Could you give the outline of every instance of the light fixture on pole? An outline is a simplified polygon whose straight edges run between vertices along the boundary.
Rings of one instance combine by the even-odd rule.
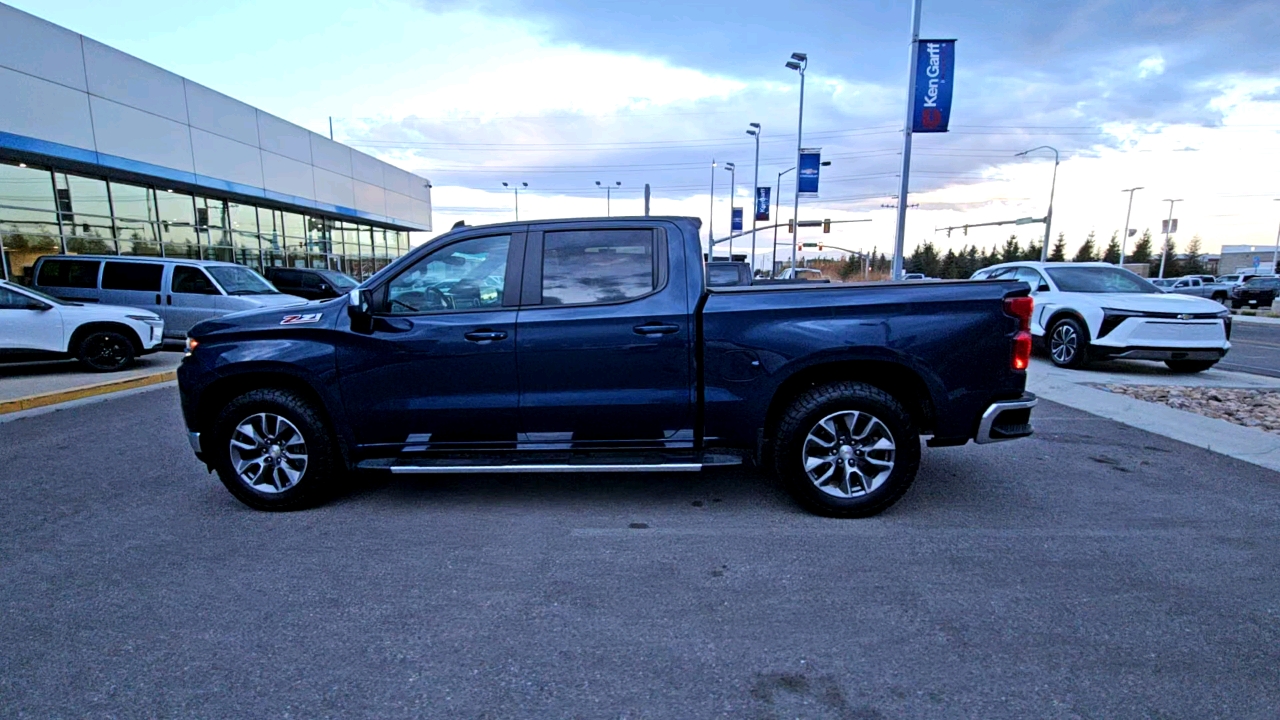
[[[803,125],[804,87],[805,73],[807,69],[807,53],[791,53],[791,59],[784,66],[798,72],[800,77],[800,87],[798,121],[796,162],[798,168],[801,153]],[[793,203],[793,218],[798,219],[798,210],[799,196],[798,189],[799,175],[797,172],[796,191]],[[791,242],[791,268],[795,268],[797,264],[797,251],[796,242]],[[798,228],[794,240],[798,239]]]
[[[1129,228],[1133,198],[1133,193],[1144,188],[1142,187],[1135,187],[1121,191],[1129,193],[1128,208],[1126,214],[1125,229],[1121,241],[1121,249],[1119,266],[1123,267],[1124,263],[1125,252],[1127,245],[1127,239],[1129,235]]]
[[[1161,253],[1161,260],[1158,278],[1163,279],[1165,269],[1166,257],[1168,254],[1171,232],[1173,229],[1173,209],[1176,202],[1182,201],[1182,199],[1164,199],[1163,201],[1170,203],[1169,216],[1165,224],[1165,243]]]
[[[729,238],[729,260],[732,261],[733,257],[732,249],[733,247],[733,229],[732,220],[736,190],[736,165],[731,162],[726,162],[723,167],[731,173],[731,187],[730,204],[731,218]],[[712,257],[714,260],[714,249],[712,249]]]
[[[606,184],[602,184],[601,181],[595,181],[595,184],[599,187],[604,187],[606,190],[607,217],[611,217],[611,190],[613,186]],[[615,185],[621,187],[621,182],[619,181],[615,181]]]
[[[750,261],[751,277],[755,277],[756,236],[757,218],[756,205],[758,201],[757,195],[759,191],[759,155],[760,137],[762,132],[760,123],[749,123],[749,128],[746,132],[754,138],[755,143],[754,177],[752,190],[753,212],[753,222],[752,239]]]
[[[1053,202],[1056,185],[1056,174],[1059,163],[1059,153],[1057,149],[1047,145],[1034,148],[1015,154],[1015,157],[1023,157],[1032,152],[1038,150],[1045,149],[1053,151],[1055,158],[1055,162],[1048,209],[1045,218],[1045,230],[1044,241],[1041,254],[1041,262],[1047,262],[1053,209]]]
[[[501,183],[504,188],[510,187],[514,192],[514,198],[515,220],[519,220],[518,201],[518,193],[520,187],[528,188],[528,182],[521,182],[518,186],[513,183],[509,185],[506,181]]]

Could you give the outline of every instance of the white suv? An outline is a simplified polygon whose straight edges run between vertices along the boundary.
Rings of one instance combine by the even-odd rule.
[[[160,350],[164,326],[160,316],[148,311],[118,306],[67,302],[6,281],[0,281],[0,360],[11,362],[74,357],[89,369],[101,372],[120,370],[130,365],[137,356]]]
[[[1045,347],[1055,365],[1076,369],[1092,359],[1140,359],[1164,361],[1174,372],[1200,372],[1215,365],[1230,350],[1231,313],[1214,300],[1166,292],[1132,272],[1106,263],[1062,263],[1014,262],[979,270],[971,279],[1023,280],[1029,284],[1036,303],[1030,331]]]

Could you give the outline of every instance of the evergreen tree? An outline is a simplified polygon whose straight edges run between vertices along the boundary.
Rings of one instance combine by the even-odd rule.
[[[978,270],[981,269],[981,262],[976,245],[968,247],[962,256],[962,262],[965,279],[969,277]]]
[[[837,274],[840,279],[847,281],[852,277],[856,280],[861,280],[861,260],[857,255],[849,254],[840,266]]]
[[[946,253],[942,258],[940,264],[938,277],[945,279],[954,279],[960,277],[957,265],[957,257],[955,251],[950,249]]]
[[[1082,245],[1073,258],[1073,262],[1091,262],[1096,260],[1097,256],[1094,239],[1095,233],[1091,231]]]
[[[1051,262],[1065,262],[1065,248],[1066,246],[1064,234],[1060,232],[1050,251],[1048,259]]]
[[[1022,251],[1016,235],[1011,235],[1006,242],[1001,252],[1001,262],[1013,262],[1021,259]]]
[[[1152,257],[1152,249],[1153,251],[1151,232],[1147,228],[1133,247],[1133,250],[1129,257],[1129,261],[1133,263],[1149,263]]]
[[[1102,260],[1109,263],[1118,265],[1120,262],[1120,245],[1118,237],[1118,232],[1114,232],[1103,255]]]
[[[1189,242],[1186,249],[1187,258],[1181,263],[1181,274],[1185,275],[1202,274],[1206,274],[1207,270],[1200,258],[1202,252],[1201,247],[1201,238],[1196,234]]]
[[[1150,263],[1150,277],[1177,277],[1182,274],[1179,270],[1179,263],[1176,257],[1176,244],[1170,236],[1162,248],[1162,256],[1164,260],[1163,267],[1163,274],[1160,273],[1161,267],[1161,256],[1154,257]]]
[[[927,277],[937,277],[940,263],[936,248],[931,242],[925,242],[915,248],[904,264],[905,272],[912,273],[922,273]]]
[[[1038,243],[1034,241],[1031,241],[1023,253],[1020,259],[1026,261],[1039,261],[1041,258],[1042,246]]]
[[[984,267],[998,264],[1002,262],[1001,255],[996,246],[993,246],[990,252],[986,256],[984,263]]]

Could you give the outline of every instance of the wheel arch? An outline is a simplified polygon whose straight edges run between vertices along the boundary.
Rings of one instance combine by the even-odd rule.
[[[936,417],[934,401],[928,385],[920,374],[907,365],[889,360],[870,360],[856,359],[824,362],[800,368],[780,383],[771,398],[765,416],[765,437],[773,437],[780,421],[790,403],[806,390],[829,382],[848,381],[863,383],[884,391],[902,403],[915,421],[922,434],[933,429]]]
[[[1051,335],[1051,330],[1056,323],[1063,319],[1069,318],[1078,322],[1086,335],[1085,342],[1091,342],[1093,338],[1093,332],[1087,320],[1082,313],[1077,310],[1069,308],[1061,308],[1054,311],[1043,326],[1045,328],[1044,339],[1046,345]]]
[[[96,332],[107,331],[118,332],[130,341],[134,349],[135,355],[140,355],[144,350],[142,340],[135,329],[124,323],[116,321],[90,321],[82,324],[75,328],[68,341],[67,352],[73,354],[77,354],[80,343],[88,336]]]

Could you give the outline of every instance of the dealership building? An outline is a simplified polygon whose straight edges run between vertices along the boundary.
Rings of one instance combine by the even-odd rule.
[[[0,242],[3,277],[24,283],[35,259],[43,255],[93,253],[233,261],[258,269],[272,265],[334,269],[362,279],[418,243],[431,228],[431,201],[429,181],[74,32],[0,3],[0,22],[5,38],[0,44]]]

